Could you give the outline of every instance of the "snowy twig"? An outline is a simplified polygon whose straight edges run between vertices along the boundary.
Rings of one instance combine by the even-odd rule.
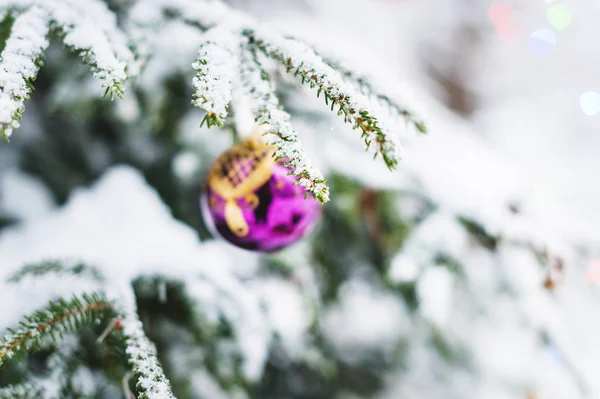
[[[62,299],[52,302],[45,308],[36,312],[30,316],[26,316],[17,330],[9,329],[9,333],[0,340],[0,367],[8,359],[12,358],[19,350],[29,350],[40,345],[45,336],[49,335],[54,339],[56,333],[62,336],[64,332],[78,330],[81,326],[90,324],[112,308],[102,293],[88,295],[84,294],[81,299],[74,297],[69,301]]]
[[[31,383],[21,383],[23,384],[11,385],[0,388],[0,399],[34,399],[44,397],[44,389],[41,387]]]
[[[121,97],[124,92],[123,84],[127,76],[125,69],[127,65],[126,61],[117,58],[116,53],[122,53],[120,41],[116,41],[117,51],[110,40],[116,35],[111,35],[110,39],[100,27],[94,21],[94,16],[80,13],[66,4],[50,3],[54,6],[50,7],[53,24],[62,33],[64,44],[82,57],[84,62],[90,65],[95,77],[101,79],[107,94],[113,99],[115,95]],[[92,3],[96,0],[85,0]]]
[[[326,102],[334,111],[335,105],[339,107],[338,114],[343,115],[346,122],[352,123],[354,128],[360,129],[367,148],[373,143],[376,147],[377,153],[381,154],[386,164],[390,169],[394,169],[398,162],[398,158],[395,141],[382,122],[375,114],[372,109],[372,105],[368,98],[354,89],[351,84],[345,81],[339,72],[328,65],[309,47],[301,42],[259,30],[248,30],[244,32],[249,38],[252,45],[256,46],[268,56],[277,60],[285,66],[288,72],[292,72],[301,78],[302,83],[308,83],[310,87],[317,89],[317,96],[323,94]]]
[[[33,88],[32,84],[42,63],[43,51],[48,47],[49,43],[46,37],[49,30],[49,16],[47,11],[39,6],[34,6],[15,19],[10,36],[0,57],[0,133],[8,140],[13,130],[18,129],[24,108],[24,102],[28,100]]]
[[[427,133],[427,129],[425,123],[421,120],[411,111],[406,107],[400,104],[388,94],[385,94],[381,85],[376,85],[372,76],[356,71],[344,61],[328,54],[325,56],[320,48],[315,48],[314,43],[310,43],[311,48],[315,49],[315,53],[322,58],[325,63],[338,72],[346,79],[355,84],[361,93],[384,105],[394,115],[404,118],[407,123],[413,125],[418,132],[423,133]],[[288,40],[299,41],[293,37],[286,37]]]
[[[203,42],[200,48],[198,58],[192,66],[196,71],[196,75],[193,80],[193,86],[195,90],[193,104],[198,107],[204,109],[207,113],[202,123],[206,120],[208,128],[214,125],[223,126],[228,113],[227,109],[231,101],[234,76],[238,69],[239,60],[236,54],[236,50],[239,46],[240,37],[217,26],[205,33]]]
[[[67,265],[63,262],[55,261],[45,261],[38,263],[25,265],[17,272],[11,275],[7,280],[8,282],[17,283],[27,276],[37,277],[51,273],[59,275],[73,275],[86,277],[98,282],[104,282],[104,276],[100,270],[92,266],[87,265],[83,263],[76,263],[72,265]]]
[[[126,36],[117,28],[116,17],[101,0],[40,0],[29,4],[23,1],[19,8],[24,12],[16,17],[4,49],[0,57],[0,133],[8,140],[13,131],[18,128],[24,109],[24,105],[33,89],[32,83],[35,79],[42,62],[43,53],[49,44],[47,36],[51,29],[59,32],[62,36],[64,44],[82,57],[85,63],[90,65],[95,76],[103,81],[103,86],[111,99],[124,93],[123,83],[127,77],[126,66],[134,58],[128,47]],[[2,4],[2,10],[12,9],[13,3]]]
[[[101,0],[62,0],[65,5],[72,8],[77,11],[82,18],[84,18],[86,24],[91,23],[101,31],[106,40],[110,45],[111,50],[117,60],[128,65],[133,61],[133,54],[129,47],[128,38],[126,34],[119,28],[116,14],[109,9],[107,3]],[[104,39],[98,38],[103,42]]]
[[[296,132],[290,122],[290,115],[282,109],[275,93],[275,88],[268,74],[261,66],[256,54],[246,47],[247,43],[242,45],[242,64],[240,70],[242,81],[252,102],[253,110],[256,115],[256,121],[260,124],[269,124],[268,130],[263,134],[271,136],[269,143],[278,147],[274,155],[279,159],[284,159],[288,165],[294,168],[293,175],[298,177],[296,183],[307,189],[307,194],[312,194],[314,198],[322,202],[327,202],[329,198],[329,189],[325,184],[325,179],[320,173],[307,159]]]
[[[147,338],[143,330],[143,326],[137,314],[134,295],[130,288],[122,303],[118,303],[124,307],[120,312],[122,319],[122,330],[125,340],[127,357],[130,364],[137,379],[138,399],[166,399],[175,398],[171,390],[171,386],[162,369],[158,361],[156,348],[152,342]]]

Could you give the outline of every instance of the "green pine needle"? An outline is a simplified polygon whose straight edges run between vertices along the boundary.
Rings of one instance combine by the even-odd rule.
[[[103,294],[94,293],[89,295],[84,294],[80,297],[74,296],[71,300],[59,299],[51,302],[44,308],[24,317],[17,329],[9,329],[0,340],[0,368],[6,360],[13,357],[22,351],[27,351],[38,349],[46,336],[56,340],[56,335],[62,338],[63,333],[78,331],[82,326],[88,325],[97,320],[106,318],[112,311],[112,307]]]
[[[28,276],[36,277],[46,275],[52,273],[60,275],[71,275],[85,277],[98,282],[103,282],[105,279],[101,271],[95,267],[87,265],[83,263],[76,263],[72,265],[65,265],[64,262],[56,261],[43,261],[43,262],[25,265],[18,271],[10,276],[6,281],[13,283],[18,283],[24,278]]]
[[[30,383],[23,383],[21,384],[11,385],[4,387],[0,388],[0,399],[35,399],[39,398],[44,397],[44,388],[34,385]]]

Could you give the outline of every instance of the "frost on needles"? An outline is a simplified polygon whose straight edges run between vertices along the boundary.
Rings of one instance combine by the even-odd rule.
[[[124,91],[124,82],[127,77],[125,70],[127,63],[132,57],[125,34],[117,28],[115,15],[111,13],[101,0],[40,0],[27,6],[28,2],[14,1],[4,5],[0,13],[11,18],[4,18],[5,28],[11,31],[4,45],[4,49],[0,55],[0,132],[7,140],[17,128],[24,111],[24,105],[33,89],[33,83],[42,64],[43,54],[49,44],[49,33],[57,34],[66,46],[74,52],[80,55],[84,63],[90,65],[94,75],[102,81],[102,85],[110,97],[121,96]]]
[[[126,79],[143,70],[143,63],[152,56],[152,27],[176,18],[206,33],[196,60],[190,60],[191,68],[196,72],[192,85],[195,91],[192,103],[207,112],[204,120],[208,126],[222,126],[227,118],[234,94],[246,95],[253,104],[252,110],[258,123],[268,123],[270,127],[265,133],[278,149],[275,156],[289,160],[300,185],[321,202],[328,202],[329,190],[321,173],[313,167],[287,114],[278,102],[274,78],[262,66],[256,53],[280,63],[302,83],[314,88],[317,96],[323,96],[326,104],[360,132],[367,148],[373,147],[375,156],[380,155],[390,169],[397,167],[400,151],[394,130],[379,106],[382,101],[391,109],[411,122],[418,131],[425,131],[425,126],[403,105],[397,103],[384,93],[377,92],[366,78],[348,69],[337,70],[338,64],[323,58],[309,46],[298,40],[287,38],[269,29],[256,20],[217,1],[165,0],[141,0],[131,6],[121,28],[116,17],[101,0],[42,0],[35,2],[13,0],[2,6],[5,25],[13,22],[0,59],[0,131],[6,139],[17,129],[36,77],[51,33],[56,33],[67,47],[81,56],[83,63],[90,65],[94,76],[101,80],[106,95],[122,97]],[[238,84],[243,90],[235,90]]]
[[[329,189],[321,172],[313,166],[292,123],[291,118],[278,99],[275,70],[282,68],[306,85],[346,122],[359,131],[366,145],[392,169],[399,163],[399,149],[393,125],[378,105],[383,100],[405,118],[413,116],[403,104],[398,104],[385,94],[378,91],[363,77],[348,69],[338,70],[336,64],[321,56],[305,43],[284,36],[264,26],[260,22],[217,1],[181,0],[148,0],[132,1],[119,20],[102,0],[8,0],[0,3],[0,20],[7,37],[0,47],[0,132],[7,140],[18,127],[51,38],[57,38],[88,65],[110,98],[123,96],[128,79],[144,72],[143,65],[152,55],[152,30],[175,18],[205,33],[196,60],[191,59],[189,72],[195,75],[191,83],[194,93],[192,104],[206,112],[205,120],[208,126],[222,126],[230,116],[232,104],[248,104],[258,124],[269,125],[264,134],[268,142],[277,146],[275,155],[292,165],[298,183],[320,202],[329,201]],[[47,273],[68,274],[95,281],[99,289],[88,294],[54,300],[45,307],[23,317],[20,324],[0,338],[0,365],[17,354],[33,350],[50,342],[60,341],[64,335],[91,325],[114,325],[111,320],[118,319],[121,327],[113,333],[121,338],[121,348],[126,358],[139,398],[173,398],[169,382],[161,367],[154,344],[144,333],[131,288],[122,288],[118,293],[95,269],[87,266],[47,262],[25,268],[10,281],[17,284],[23,276],[36,276]],[[27,383],[2,389],[0,397],[15,397],[37,393],[45,387]],[[420,131],[425,130],[422,122],[415,119],[414,126]],[[244,101],[236,101],[235,96],[243,96]]]

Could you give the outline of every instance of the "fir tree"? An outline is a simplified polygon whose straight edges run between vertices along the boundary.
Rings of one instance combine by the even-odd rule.
[[[582,372],[582,360],[570,356],[569,342],[551,318],[537,315],[539,308],[551,313],[554,291],[560,284],[566,265],[580,265],[587,255],[555,232],[545,230],[503,191],[492,204],[476,197],[466,205],[444,199],[432,185],[432,173],[403,167],[401,142],[428,142],[426,123],[419,99],[392,79],[382,79],[319,42],[275,28],[247,10],[243,3],[201,0],[0,0],[0,129],[7,142],[0,147],[0,165],[34,177],[28,188],[38,200],[39,214],[5,211],[0,200],[0,327],[7,329],[0,336],[0,398],[322,398],[389,397],[458,398],[485,395],[530,399],[543,389],[533,371],[523,376],[508,375],[487,358],[479,337],[492,337],[496,326],[527,337],[527,350],[537,356],[550,347],[562,363],[561,381],[572,382],[581,398],[598,392]],[[200,185],[216,155],[248,136],[259,125],[277,160],[284,160],[308,195],[324,204],[322,219],[314,234],[300,243],[269,256],[244,251],[212,238],[199,210]],[[441,162],[454,159],[449,147],[482,154],[481,170],[496,161],[488,148],[461,132],[427,149]],[[431,120],[461,126],[438,103],[421,99],[435,110]],[[454,180],[452,189],[469,193],[466,183]]]

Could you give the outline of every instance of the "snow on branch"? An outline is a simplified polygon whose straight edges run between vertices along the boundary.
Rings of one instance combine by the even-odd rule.
[[[0,5],[1,10],[23,11],[15,19],[4,49],[0,57],[0,132],[7,140],[18,125],[24,111],[24,105],[33,89],[33,83],[42,64],[43,53],[49,45],[47,36],[51,30],[59,32],[65,45],[80,55],[85,63],[90,65],[95,76],[103,81],[103,86],[111,99],[124,93],[123,83],[127,77],[126,67],[133,59],[125,34],[118,28],[115,14],[100,0],[41,0],[34,2],[10,2]]]
[[[239,48],[240,36],[218,27],[206,31],[196,62],[192,65],[196,73],[192,83],[195,90],[193,104],[198,107],[204,109],[207,113],[202,123],[206,120],[208,128],[214,125],[223,126],[228,114],[227,109],[231,100],[235,75],[238,71],[239,60],[235,52]]]
[[[84,277],[99,282],[103,282],[105,279],[102,273],[98,268],[79,262],[71,264],[65,264],[65,262],[59,261],[45,261],[38,263],[28,264],[24,266],[18,271],[12,275],[7,280],[8,283],[18,283],[26,277],[28,276],[37,277],[53,273],[59,275],[71,275]]]
[[[25,316],[18,329],[10,329],[0,340],[0,368],[6,360],[13,358],[21,350],[28,351],[39,346],[47,335],[54,338],[56,333],[62,336],[64,332],[77,330],[84,325],[88,325],[104,315],[107,311],[111,311],[111,306],[103,295],[94,293],[89,295],[84,294],[80,298],[74,297],[70,300],[61,299],[50,302],[47,307],[34,313],[29,316]]]
[[[256,122],[260,124],[268,124],[268,128],[264,134],[271,139],[268,143],[278,147],[274,155],[279,159],[284,159],[288,165],[294,168],[293,175],[298,177],[296,184],[307,188],[307,194],[312,194],[314,198],[323,203],[329,201],[329,189],[325,183],[325,179],[317,169],[313,167],[307,158],[296,133],[290,122],[290,115],[282,109],[275,92],[275,87],[269,75],[263,68],[256,55],[246,42],[242,47],[242,62],[240,70],[242,82],[252,103],[252,107],[256,115]]]
[[[352,84],[344,80],[341,74],[323,61],[312,48],[296,40],[289,39],[260,29],[244,31],[249,38],[252,45],[257,47],[266,55],[277,60],[285,66],[288,72],[300,77],[303,84],[308,83],[310,87],[317,89],[317,96],[324,95],[326,104],[330,105],[332,111],[338,105],[338,115],[344,115],[344,120],[353,124],[354,129],[360,129],[368,149],[372,143],[376,148],[376,154],[381,154],[388,168],[394,169],[398,164],[397,144],[381,119],[381,116],[377,116],[372,103],[367,96],[356,91]]]
[[[117,23],[117,17],[115,13],[108,8],[106,2],[99,0],[62,0],[65,5],[77,11],[85,20],[85,23],[93,23],[104,35],[111,48],[117,60],[128,65],[133,61],[133,54],[129,47],[128,38],[126,34],[120,29]]]
[[[33,88],[32,84],[42,63],[43,51],[48,47],[49,43],[46,37],[49,29],[49,16],[47,11],[39,6],[34,6],[15,19],[12,30],[0,57],[0,132],[7,140],[14,130],[18,129],[20,120],[24,111],[24,104],[28,99]]]
[[[37,398],[44,397],[44,388],[31,383],[21,383],[23,384],[11,385],[0,388],[0,399],[33,399]]]
[[[130,364],[137,379],[138,399],[174,399],[170,384],[158,360],[156,347],[146,336],[143,330],[143,325],[137,314],[134,294],[130,288],[127,295],[122,302],[117,302],[117,304],[123,306],[123,309],[118,309],[122,319],[122,330],[125,340],[126,348],[125,350]]]
[[[186,23],[197,27],[203,30],[205,30],[222,23],[227,20],[236,19],[240,17],[245,18],[243,14],[233,9],[219,0],[209,0],[200,2],[196,0],[149,0],[153,5],[161,8],[164,15],[169,18],[176,18],[182,20]]]
[[[127,30],[131,38],[136,56],[135,70],[139,69],[150,59],[154,43],[154,38],[160,28],[168,20],[179,20],[202,31],[207,30],[235,14],[230,8],[219,1],[173,0],[139,0],[133,6],[127,16]]]
[[[413,125],[416,130],[421,133],[427,133],[427,128],[425,123],[410,110],[406,107],[400,104],[393,98],[384,92],[380,86],[375,84],[372,77],[362,73],[355,71],[343,61],[329,56],[325,57],[319,54],[328,65],[339,72],[346,79],[355,84],[361,93],[383,104],[395,116],[402,117],[409,124]],[[296,40],[293,37],[289,40]]]
[[[123,52],[120,35],[107,35],[100,26],[106,21],[96,21],[96,15],[90,12],[85,14],[74,8],[67,2],[51,2],[49,7],[54,26],[62,33],[64,44],[83,58],[84,63],[90,65],[95,77],[103,81],[102,85],[112,100],[116,96],[121,97],[124,92],[123,84],[127,76],[126,72],[127,60],[119,59],[116,54]],[[85,0],[85,4],[89,5],[92,9],[97,0]],[[112,40],[116,40],[114,46]]]

